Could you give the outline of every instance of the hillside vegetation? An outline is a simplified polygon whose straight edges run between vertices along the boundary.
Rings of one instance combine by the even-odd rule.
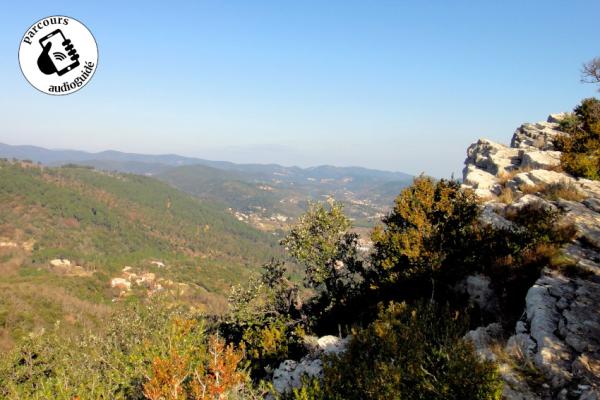
[[[122,276],[125,265],[139,274],[150,273],[167,281],[162,287],[179,282],[186,293],[181,300],[193,305],[222,310],[226,293],[230,285],[252,274],[252,268],[279,253],[272,237],[236,220],[217,206],[182,193],[155,179],[129,174],[111,174],[80,167],[43,168],[27,163],[0,162],[0,171],[0,262],[2,274],[0,308],[0,326],[5,346],[24,333],[66,318],[75,325],[93,322],[107,313],[111,301],[120,295],[109,285],[111,278]],[[126,299],[146,296],[146,281],[137,292],[127,293]],[[51,260],[69,260],[70,265],[50,265]],[[162,288],[154,284],[150,289]]]

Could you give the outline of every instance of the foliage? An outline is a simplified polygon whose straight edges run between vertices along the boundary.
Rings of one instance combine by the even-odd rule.
[[[221,329],[229,339],[243,346],[251,370],[257,375],[263,374],[266,367],[273,367],[299,349],[303,333],[298,294],[298,287],[285,278],[285,265],[281,262],[272,259],[271,262],[265,265],[260,279],[253,279],[245,286],[238,285],[232,288],[232,292],[229,298],[229,310],[221,325]]]
[[[507,326],[512,326],[522,312],[524,299],[527,291],[539,276],[542,269],[547,266],[552,266],[555,258],[559,255],[561,246],[574,238],[575,232],[574,226],[561,222],[562,212],[546,204],[540,203],[531,203],[519,209],[509,209],[505,217],[514,224],[508,229],[496,229],[490,226],[483,227],[480,237],[475,239],[478,251],[478,260],[480,267],[478,271],[490,277],[492,284],[500,303],[500,316],[494,316]]]
[[[479,273],[490,277],[499,300],[500,312],[506,324],[511,325],[522,310],[525,293],[535,280],[544,266],[549,265],[561,246],[573,237],[573,227],[560,225],[561,212],[550,207],[532,204],[515,211],[506,216],[514,223],[509,227],[500,228],[483,222],[479,217],[479,206],[471,191],[462,190],[457,182],[443,180],[436,182],[428,178],[420,177],[397,197],[393,211],[383,220],[385,225],[374,230],[373,234],[374,248],[368,280],[372,289],[365,297],[395,300],[424,298],[430,292],[432,299],[442,298],[459,306],[464,304],[454,286],[468,275]]]
[[[284,276],[286,269],[284,263],[273,259],[264,266],[260,278],[251,278],[246,285],[236,285],[232,287],[229,299],[229,311],[224,318],[226,323],[236,327],[240,332],[248,327],[261,326],[277,320],[281,317],[291,315],[300,308],[300,301],[298,297],[298,287]]]
[[[351,221],[343,214],[343,205],[330,199],[327,203],[311,203],[306,213],[300,217],[298,222],[281,242],[286,248],[291,256],[305,268],[305,286],[316,289],[321,296],[320,302],[326,307],[345,302],[359,287],[361,283],[363,265],[358,255],[357,245],[358,235],[349,231],[351,227]]]
[[[409,280],[434,280],[451,268],[452,275],[459,277],[457,269],[467,269],[474,264],[472,241],[477,232],[479,210],[475,195],[471,192],[462,190],[458,182],[442,180],[435,182],[430,178],[420,177],[415,179],[413,185],[404,189],[396,199],[394,207],[390,214],[383,219],[385,226],[374,229],[372,236],[374,247],[372,258],[373,266],[370,283],[378,287]]]
[[[600,100],[593,98],[583,99],[581,104],[575,108],[574,113],[570,115],[561,122],[560,128],[565,134],[558,137],[555,143],[557,150],[562,151],[561,158],[561,165],[564,170],[575,176],[596,180],[600,180]]]
[[[239,370],[240,362],[243,358],[242,353],[234,349],[233,345],[226,345],[223,339],[214,335],[210,337],[207,350],[203,348],[189,349],[182,354],[173,350],[167,358],[156,357],[153,361],[149,380],[144,385],[144,395],[151,400],[183,400],[190,399],[197,400],[204,399],[217,400],[226,398],[227,394],[238,389],[247,379],[243,371]],[[183,325],[192,326],[192,321],[184,321]],[[183,332],[185,336],[188,332]]]
[[[76,398],[135,399],[220,399],[226,393],[244,389],[248,378],[242,367],[242,352],[215,335],[210,335],[205,321],[179,309],[168,309],[159,301],[145,306],[123,308],[107,321],[104,330],[84,333],[73,337],[65,337],[59,325],[51,331],[29,337],[22,345],[11,352],[0,363],[0,397],[10,399],[72,399]]]
[[[378,319],[365,329],[357,332],[352,339],[346,352],[338,356],[332,356],[325,361],[323,379],[320,384],[316,381],[307,381],[301,389],[295,390],[292,396],[295,400],[316,399],[362,400],[399,398],[432,400],[439,399],[501,399],[502,382],[494,363],[480,360],[471,344],[462,339],[466,325],[460,313],[450,313],[449,309],[426,305],[410,307],[405,304],[391,303],[386,310],[381,310]]]
[[[229,297],[229,312],[225,316],[221,325],[221,329],[230,341],[239,342],[244,350],[250,368],[255,376],[262,376],[266,367],[273,367],[299,348],[303,332],[299,308],[298,287],[292,283],[284,276],[286,271],[285,266],[282,262],[271,260],[264,268],[260,279],[253,278],[246,286],[234,286]]]
[[[0,336],[10,337],[10,347],[25,333],[44,327],[48,328],[57,320],[76,319],[73,330],[94,326],[96,310],[100,318],[115,296],[109,285],[110,278],[121,276],[122,267],[128,265],[138,270],[153,272],[160,278],[188,284],[186,294],[179,300],[206,307],[215,312],[223,308],[230,284],[247,280],[255,266],[280,253],[275,239],[238,221],[217,205],[196,199],[152,178],[127,174],[106,173],[79,167],[50,168],[0,161],[0,237],[21,243],[34,242],[30,251],[23,251],[6,262],[0,262],[0,270],[11,264],[10,273],[3,274],[0,290],[7,294],[0,301],[0,315],[5,315],[6,325],[0,326]],[[52,270],[48,262],[55,258],[66,258],[85,269],[87,276],[65,276]],[[151,260],[162,260],[168,266],[159,271],[150,264]],[[145,297],[145,290],[134,291],[133,296]]]
[[[176,310],[168,311],[159,303],[147,306],[140,306],[120,309],[114,316],[106,320],[103,328],[73,336],[65,336],[62,327],[58,325],[48,332],[32,335],[2,359],[0,369],[0,397],[12,399],[71,399],[77,396],[81,398],[93,398],[130,399],[141,398],[143,381],[148,372],[150,361],[157,356],[165,356],[168,352],[167,344],[176,336],[177,331],[170,321],[185,315]],[[190,335],[186,339],[188,347],[195,347],[200,344],[201,335]],[[198,324],[195,328],[195,332],[203,331],[202,325]]]

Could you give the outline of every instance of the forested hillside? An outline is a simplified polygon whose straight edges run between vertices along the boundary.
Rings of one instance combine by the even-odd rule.
[[[65,319],[75,326],[100,320],[112,302],[144,298],[158,291],[177,292],[179,301],[207,310],[222,310],[230,285],[245,279],[259,266],[279,251],[273,237],[236,220],[219,206],[194,198],[152,178],[128,174],[106,173],[83,167],[44,168],[28,163],[0,162],[0,270],[2,274],[0,289],[3,294],[0,305],[0,330],[5,348],[22,334]],[[113,278],[128,278],[135,273],[143,282],[130,286]]]
[[[274,164],[239,164],[223,161],[215,161],[172,155],[149,155],[111,151],[92,153],[70,150],[51,150],[33,146],[13,146],[0,143],[0,157],[32,160],[47,166],[58,166],[73,163],[90,166],[100,170],[132,173],[156,177],[181,190],[203,199],[220,203],[240,220],[262,230],[272,230],[287,229],[292,221],[307,209],[307,200],[319,201],[331,196],[342,202],[356,226],[372,227],[388,209],[396,194],[412,180],[412,176],[399,172],[382,171],[357,167],[338,167],[325,165],[307,168],[291,167]]]

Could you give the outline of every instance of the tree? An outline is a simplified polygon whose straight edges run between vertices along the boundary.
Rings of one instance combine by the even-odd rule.
[[[560,129],[567,134],[556,137],[555,144],[557,150],[561,151],[561,166],[567,172],[573,175],[590,179],[600,180],[600,100],[593,98],[583,99],[580,105],[575,108],[573,113],[568,115],[560,124]]]
[[[583,64],[582,71],[581,70],[582,76],[581,81],[584,83],[600,84],[600,57],[596,57],[588,62]],[[600,86],[597,90],[600,91]]]
[[[479,228],[478,218],[479,212],[478,203],[473,192],[462,190],[458,182],[443,180],[435,182],[430,178],[421,176],[415,179],[411,186],[404,189],[396,199],[394,208],[388,216],[383,219],[384,226],[375,228],[372,234],[374,245],[372,273],[370,279],[372,285],[378,287],[404,282],[420,282],[429,281],[432,285],[431,295],[434,296],[435,280],[443,274],[447,281],[459,278],[465,274],[459,270],[468,270],[470,265],[475,264],[473,241]]]
[[[360,279],[362,264],[359,260],[357,246],[358,234],[350,232],[351,222],[343,213],[343,204],[328,199],[327,203],[310,203],[308,210],[299,220],[298,224],[292,228],[289,234],[281,242],[286,248],[294,259],[305,266],[305,285],[327,295],[332,302],[336,302],[347,295],[356,285]]]

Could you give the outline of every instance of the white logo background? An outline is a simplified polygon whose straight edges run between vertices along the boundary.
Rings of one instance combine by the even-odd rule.
[[[97,44],[91,32],[80,22],[70,17],[64,16],[49,16],[38,21],[30,27],[21,39],[19,50],[19,62],[24,76],[34,87],[43,92],[52,95],[63,95],[75,92],[85,86],[91,79],[97,68],[98,56]],[[42,72],[38,64],[38,59],[44,51],[44,47],[48,42],[52,42],[48,55],[55,67],[56,71],[49,74]],[[63,44],[63,38],[71,41],[71,50]],[[72,48],[77,52],[78,58],[72,59]],[[58,29],[62,32],[47,37]],[[45,38],[40,45],[40,40]],[[77,60],[79,64],[75,66]]]

